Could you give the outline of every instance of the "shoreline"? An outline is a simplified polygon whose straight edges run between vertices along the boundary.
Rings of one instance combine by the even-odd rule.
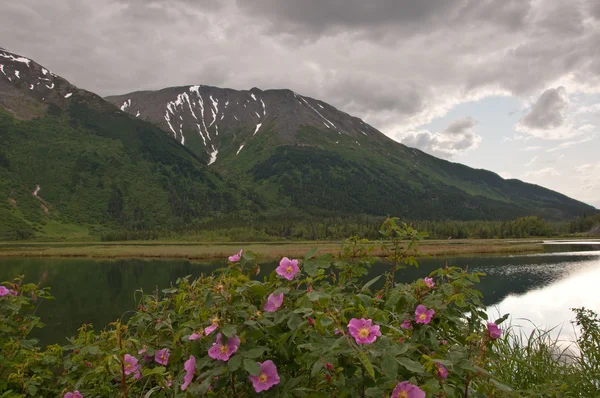
[[[135,258],[144,259],[177,259],[200,260],[224,259],[241,249],[250,250],[260,255],[264,259],[276,259],[284,256],[293,257],[301,257],[312,248],[316,247],[319,253],[336,255],[339,251],[341,242],[291,242],[247,243],[225,242],[220,243],[156,242],[147,242],[75,243],[58,242],[50,243],[0,243],[0,257],[45,258],[78,258],[101,259]],[[528,254],[544,252],[543,239],[503,240],[499,239],[481,240],[466,240],[443,241],[437,240],[421,241],[418,247],[423,254],[435,257],[441,256],[481,255],[486,254]]]

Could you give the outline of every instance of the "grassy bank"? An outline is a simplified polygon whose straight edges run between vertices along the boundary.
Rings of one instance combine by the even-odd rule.
[[[264,258],[279,258],[283,256],[290,256],[299,257],[313,247],[317,247],[320,253],[330,253],[336,256],[340,247],[340,242],[320,242],[316,241],[296,242],[258,243],[193,243],[152,242],[145,241],[141,242],[79,243],[0,243],[0,257],[75,257],[98,258],[183,258],[197,260],[203,259],[224,258],[241,249],[251,250]],[[515,240],[491,239],[487,240],[466,240],[429,240],[421,242],[420,248],[423,253],[433,256],[450,256],[476,254],[493,254],[534,253],[544,251],[540,240],[529,239]]]

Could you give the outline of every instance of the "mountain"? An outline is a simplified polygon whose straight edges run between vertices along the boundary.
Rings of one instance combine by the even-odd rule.
[[[360,119],[349,115],[322,101],[304,96],[289,90],[261,90],[257,88],[243,91],[205,86],[183,86],[154,91],[142,91],[105,98],[125,112],[155,124],[223,175],[233,177],[244,186],[256,190],[268,207],[285,207],[320,216],[357,214],[396,215],[405,219],[417,219],[504,220],[529,215],[536,215],[555,220],[566,219],[596,211],[593,207],[553,191],[514,179],[506,180],[494,173],[469,167],[437,158],[394,141]]]
[[[28,58],[0,49],[0,197],[0,240],[29,238],[54,239],[64,236],[86,238],[115,231],[136,232],[171,231],[180,232],[228,226],[255,239],[255,222],[269,222],[262,232],[305,217],[313,219],[367,215],[374,216],[396,215],[406,220],[506,220],[531,214],[558,220],[596,212],[594,208],[550,190],[516,180],[505,180],[493,173],[442,160],[397,143],[358,118],[349,115],[324,102],[286,90],[235,90],[204,86],[184,86],[104,98],[77,87]]]
[[[257,211],[256,205],[235,185],[207,166],[204,161],[153,125],[126,114],[96,94],[80,89],[32,60],[0,49],[0,180],[0,240],[37,236],[50,238],[66,235],[87,236],[89,230],[98,232],[117,229],[138,230],[157,228],[179,229],[192,222],[244,211]]]

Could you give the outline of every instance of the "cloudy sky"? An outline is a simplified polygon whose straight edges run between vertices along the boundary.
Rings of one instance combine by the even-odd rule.
[[[361,118],[398,141],[447,159],[551,188],[600,207],[600,0],[145,0],[24,0],[0,2],[0,47],[30,57],[79,86],[104,95],[178,85],[203,84],[242,89],[288,88],[324,101]]]

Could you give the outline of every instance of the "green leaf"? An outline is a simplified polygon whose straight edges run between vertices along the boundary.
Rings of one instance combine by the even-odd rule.
[[[223,328],[222,333],[229,338],[230,338],[236,335],[237,331],[235,326],[233,325],[228,325]]]
[[[227,364],[228,368],[231,372],[234,372],[240,368],[242,361],[242,356],[238,355],[234,355],[228,362]]]
[[[318,262],[314,260],[308,260],[304,262],[303,269],[309,276],[316,276],[319,270]]]
[[[313,258],[316,254],[318,250],[316,247],[311,249],[305,254],[305,259],[309,259]]]
[[[322,364],[321,360],[317,360],[314,364],[311,370],[311,377],[316,377],[316,375],[320,372],[323,367],[323,362]]]
[[[378,388],[371,387],[371,388],[366,389],[365,394],[368,397],[383,397],[385,392]]]
[[[368,374],[370,375],[372,379],[375,379],[375,372],[372,364],[369,360],[365,353],[363,351],[359,351],[358,355],[360,360]]]
[[[381,275],[379,275],[371,280],[365,284],[361,290],[363,292],[368,290],[370,286],[371,286],[378,281],[381,277]]]
[[[243,357],[248,358],[255,359],[259,357],[266,351],[266,347],[257,347],[240,353]]]
[[[290,292],[290,288],[284,287],[283,287],[276,289],[273,293],[274,295],[278,295],[283,293],[284,294],[288,294]]]
[[[297,329],[302,322],[303,322],[301,317],[297,314],[293,313],[288,320],[287,325],[289,328],[289,329],[293,330]]]
[[[381,364],[384,375],[385,374],[390,378],[395,379],[397,376],[399,367],[398,362],[393,356],[387,354],[383,356]]]
[[[157,374],[165,374],[166,370],[167,369],[163,366],[158,366],[160,367],[152,368],[144,368],[142,372],[142,373],[144,377],[147,376]]]
[[[261,372],[261,368],[259,364],[254,360],[250,359],[244,359],[243,364],[244,368],[250,375],[254,376],[258,376]]]
[[[405,357],[404,357],[397,359],[397,361],[408,370],[412,372],[420,373],[424,373],[426,371],[420,363]]]
[[[324,327],[326,327],[332,324],[333,323],[333,319],[329,317],[325,316],[319,318],[320,324]]]

